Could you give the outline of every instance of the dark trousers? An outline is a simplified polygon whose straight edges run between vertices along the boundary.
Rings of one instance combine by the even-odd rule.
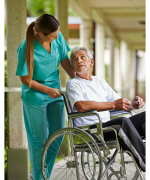
[[[102,123],[103,128],[106,127],[110,126],[115,128],[117,130],[118,134],[118,139],[120,146],[123,150],[127,150],[131,152],[132,152],[133,155],[138,166],[144,171],[146,170],[145,167],[145,144],[142,139],[143,137],[145,140],[145,112],[142,112],[142,113],[135,115],[129,118],[121,117],[114,119],[104,123]],[[104,132],[104,139],[106,140],[114,137],[115,139],[115,135],[114,132]]]

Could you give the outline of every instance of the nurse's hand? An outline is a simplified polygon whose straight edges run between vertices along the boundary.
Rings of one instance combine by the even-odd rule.
[[[61,90],[53,88],[49,88],[47,94],[53,99],[60,97],[62,95],[58,92]]]

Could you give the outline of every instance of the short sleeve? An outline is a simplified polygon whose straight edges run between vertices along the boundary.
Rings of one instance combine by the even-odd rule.
[[[105,84],[107,91],[108,94],[107,99],[108,102],[112,102],[116,100],[121,98],[109,85],[104,79],[105,83]]]
[[[22,44],[18,47],[17,52],[18,63],[16,73],[17,76],[24,76],[28,75],[28,72],[27,63],[25,59],[25,54],[26,48],[25,43],[23,46]]]
[[[74,104],[78,101],[83,101],[84,99],[82,91],[80,84],[79,84],[76,82],[72,82],[72,80],[71,80],[67,82],[66,89],[66,93],[71,106],[71,109],[76,110],[76,107],[75,109]]]
[[[60,45],[60,50],[59,48],[60,54],[60,61],[64,60],[68,58],[68,52],[71,50],[69,46],[63,36],[61,32],[59,30],[58,38]]]

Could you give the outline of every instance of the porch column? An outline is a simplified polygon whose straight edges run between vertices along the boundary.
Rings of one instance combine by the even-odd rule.
[[[137,62],[137,95],[138,95],[145,99],[145,52],[140,50],[138,51],[137,52],[138,57]]]
[[[90,50],[90,52],[92,48],[91,45],[90,41],[92,34],[92,24],[91,20],[86,19],[82,19],[82,23],[80,25],[80,46],[83,47],[84,47]]]
[[[126,92],[126,95],[129,100],[132,100],[134,97],[134,88],[135,82],[134,84],[135,69],[136,68],[135,65],[135,59],[133,59],[132,52],[130,49],[127,49],[127,53],[126,66],[127,67],[126,74],[126,85],[128,89]]]
[[[22,104],[21,97],[21,93],[19,92],[8,92],[7,101],[8,105],[7,109],[8,109],[8,151],[7,150],[8,156],[8,180],[28,180],[29,178],[29,161],[28,150],[26,134],[23,118]],[[8,0],[6,1],[7,23],[7,86],[10,87],[21,87],[21,83],[20,78],[15,75],[17,66],[17,49],[22,40],[25,38],[26,28],[26,0]]]
[[[115,69],[114,62],[114,40],[110,38],[109,41],[110,56],[110,60],[109,71],[109,84],[112,88],[113,90],[114,88],[114,73]]]
[[[105,79],[105,70],[104,57],[105,41],[105,36],[104,29],[103,25],[102,25],[98,23],[96,23],[95,26],[95,75],[99,77],[101,77]]]
[[[127,89],[127,84],[128,80],[127,82],[128,73],[130,73],[127,68],[127,61],[128,57],[127,46],[126,42],[122,41],[121,40],[120,47],[120,65],[121,75],[122,91],[122,95],[124,98],[128,98],[126,93]]]
[[[56,5],[55,3],[56,7],[56,10],[55,15],[56,13],[56,18],[57,18],[60,24],[60,30],[64,37],[67,42],[68,40],[69,35],[68,26],[68,0],[57,0],[55,1]],[[69,78],[68,74],[65,72],[61,65],[61,63],[58,68],[59,68],[60,73],[61,85],[62,87],[66,87],[66,84]]]
[[[132,85],[132,88],[130,90],[130,100],[132,100],[135,96],[135,81],[136,67],[136,56],[135,51],[131,51],[130,54],[131,52],[131,59],[129,69],[130,73],[130,77],[129,78]]]
[[[119,47],[115,47],[114,54],[114,89],[117,93],[118,94],[122,97],[122,91],[121,76],[120,61],[120,52]]]

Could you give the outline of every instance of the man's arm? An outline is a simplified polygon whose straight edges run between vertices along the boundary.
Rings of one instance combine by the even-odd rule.
[[[98,111],[113,110],[111,109],[120,110],[125,110],[127,111],[131,103],[130,101],[124,98],[119,98],[121,99],[118,99],[113,102],[103,102],[87,101],[77,101],[74,105],[78,111],[79,112],[83,112],[88,111],[94,109]]]

